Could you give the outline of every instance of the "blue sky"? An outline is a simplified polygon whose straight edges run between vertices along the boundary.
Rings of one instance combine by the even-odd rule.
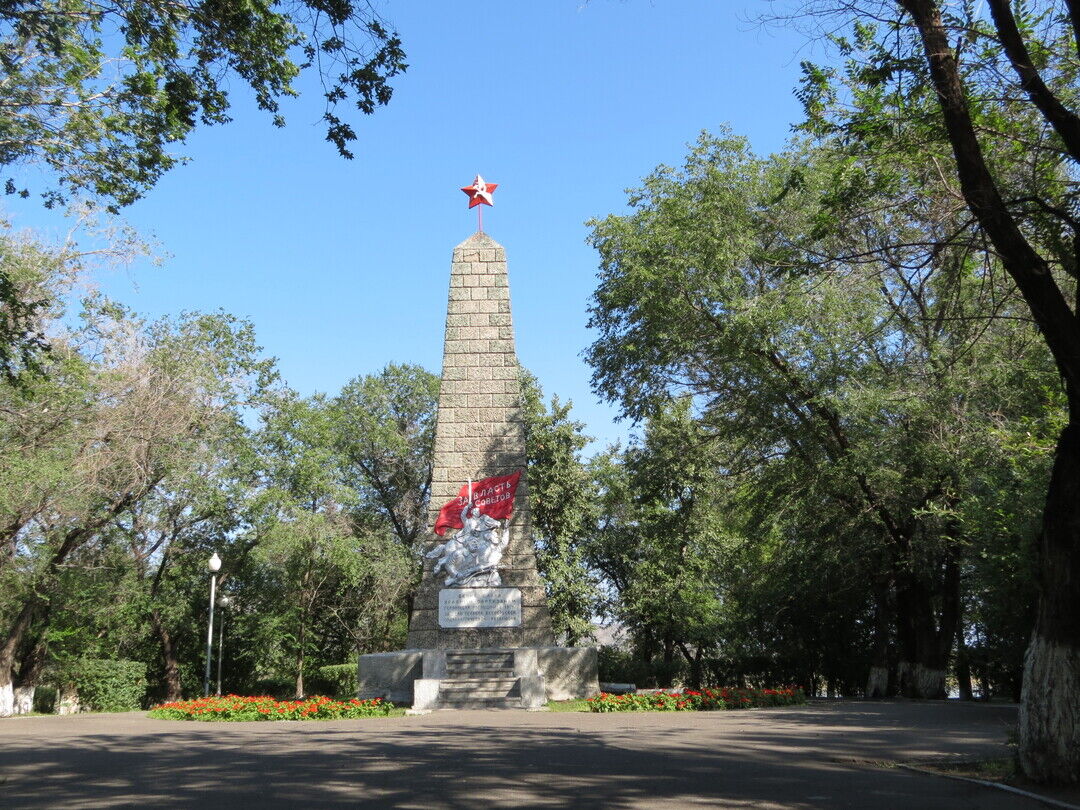
[[[253,321],[266,353],[278,357],[284,380],[302,393],[335,392],[352,377],[379,371],[388,362],[414,362],[439,372],[451,249],[475,230],[476,218],[461,190],[478,173],[498,185],[494,208],[485,209],[484,229],[507,249],[519,360],[539,377],[546,393],[569,399],[599,445],[627,435],[629,423],[613,424],[614,409],[596,402],[580,352],[591,342],[585,309],[596,282],[597,254],[585,244],[588,219],[625,211],[625,191],[660,163],[678,164],[698,132],[728,124],[762,154],[781,148],[801,111],[794,94],[801,60],[812,55],[802,35],[792,30],[759,28],[746,20],[769,9],[769,3],[709,0],[543,0],[539,2],[402,0],[375,4],[402,37],[411,68],[397,80],[391,105],[357,121],[356,160],[344,162],[322,136],[317,86],[303,82],[301,99],[283,104],[289,127],[276,130],[236,84],[233,124],[199,131],[182,150],[192,162],[169,173],[147,197],[125,211],[127,220],[172,255],[163,267],[141,266],[98,275],[101,289],[146,316],[219,308]],[[7,215],[15,225],[59,228],[32,203],[7,199]]]

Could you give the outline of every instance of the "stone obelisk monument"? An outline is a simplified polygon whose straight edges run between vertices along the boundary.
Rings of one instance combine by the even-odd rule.
[[[414,711],[459,707],[542,708],[547,700],[582,697],[597,693],[596,649],[556,647],[543,585],[537,571],[530,523],[524,427],[505,250],[482,231],[482,219],[479,230],[453,250],[445,332],[442,377],[436,428],[429,519],[422,577],[410,618],[406,651],[360,655],[358,674],[360,698],[379,696],[413,704]],[[470,206],[491,205],[494,188],[478,175],[472,186],[461,189],[470,195]]]
[[[454,248],[447,310],[442,375],[435,440],[429,526],[434,526],[441,507],[458,495],[462,485],[524,470],[526,463],[524,430],[505,250],[486,234],[478,232]],[[444,597],[443,623],[439,619],[440,595],[446,576],[432,571],[438,559],[425,558],[422,582],[414,602],[407,644],[409,648],[459,649],[489,647],[551,647],[554,643],[543,585],[538,576],[532,542],[526,476],[516,489],[513,512],[508,522],[509,540],[498,569],[503,587],[520,591],[520,623],[511,624],[512,617],[479,622],[501,626],[454,627],[447,620]],[[444,539],[432,534],[426,547],[429,552]]]

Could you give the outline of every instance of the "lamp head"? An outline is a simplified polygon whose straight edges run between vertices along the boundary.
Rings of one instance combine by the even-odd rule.
[[[210,573],[216,573],[221,569],[222,561],[216,551],[215,551],[207,563],[207,568]]]

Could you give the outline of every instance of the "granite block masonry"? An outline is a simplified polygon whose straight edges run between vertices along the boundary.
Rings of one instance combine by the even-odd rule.
[[[466,480],[473,481],[523,470],[526,464],[525,437],[505,249],[486,234],[476,233],[453,250],[445,332],[442,381],[439,398],[428,526],[433,526],[441,506],[455,497]],[[508,525],[509,540],[499,568],[503,588],[520,590],[520,622],[494,622],[503,626],[442,627],[439,620],[442,577],[432,572],[436,560],[427,558],[411,616],[407,645],[411,649],[517,648],[553,646],[554,640],[543,586],[537,572],[531,534],[527,479],[523,479],[517,490],[513,515]],[[425,550],[430,550],[444,539],[431,534]]]

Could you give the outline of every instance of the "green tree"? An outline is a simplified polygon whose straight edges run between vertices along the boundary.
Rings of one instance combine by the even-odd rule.
[[[399,39],[367,5],[350,0],[249,3],[226,3],[201,0],[162,2],[50,0],[40,3],[11,2],[0,5],[0,61],[3,67],[3,104],[0,108],[0,166],[45,165],[55,175],[57,186],[44,192],[46,204],[53,205],[70,192],[84,192],[105,200],[113,208],[133,203],[181,158],[170,151],[198,126],[227,123],[232,82],[248,85],[260,109],[270,112],[274,125],[282,126],[279,99],[296,95],[293,82],[305,69],[317,72],[324,85],[326,137],[345,158],[356,134],[338,106],[350,103],[367,115],[391,99],[390,79],[407,68]],[[7,193],[19,191],[14,178],[7,179]]]
[[[76,571],[106,558],[112,568],[119,555],[110,547],[120,527],[145,499],[153,497],[171,478],[185,475],[218,433],[222,422],[233,420],[246,388],[269,371],[256,357],[250,327],[226,316],[187,316],[176,322],[142,323],[104,300],[92,300],[83,312],[85,326],[55,340],[44,373],[28,388],[0,388],[4,405],[0,449],[8,482],[0,507],[4,554],[0,567],[5,596],[0,608],[0,714],[12,713],[13,685],[29,687],[40,672],[36,650],[51,626],[64,636],[80,622],[63,623],[63,617],[98,603],[100,616],[108,616],[114,603],[81,598],[74,586],[79,581],[91,589],[101,587],[97,577]],[[83,625],[97,620],[83,614]]]
[[[1027,775],[1035,780],[1075,782],[1080,774],[1080,634],[1074,617],[1080,613],[1080,319],[1068,287],[1077,283],[1080,236],[1075,175],[1080,158],[1080,96],[1078,90],[1080,11],[1073,2],[1012,3],[1007,0],[990,0],[988,21],[973,4],[947,5],[931,0],[898,0],[894,3],[848,4],[843,11],[856,19],[854,39],[837,39],[847,63],[843,71],[808,66],[804,93],[811,126],[818,131],[843,134],[845,145],[858,156],[885,151],[910,155],[931,144],[943,144],[952,159],[939,164],[1019,291],[1058,369],[1070,413],[1056,445],[1037,549],[1038,604],[1035,627],[1026,658],[1020,726],[1020,760]]]
[[[164,700],[177,700],[201,689],[203,645],[206,619],[206,560],[215,552],[225,561],[218,577],[219,593],[227,595],[229,583],[243,572],[246,558],[259,539],[256,519],[265,500],[257,479],[251,435],[237,412],[200,446],[199,453],[186,468],[168,477],[158,488],[115,522],[115,542],[125,548],[138,591],[130,600],[140,605],[139,624],[148,629],[148,648],[142,658],[148,662],[154,696]]]
[[[382,373],[354,381],[336,398],[303,399],[278,386],[272,362],[260,358],[251,327],[226,315],[194,315],[148,324],[100,297],[87,300],[79,329],[63,329],[60,293],[77,270],[70,247],[55,250],[33,242],[2,242],[21,262],[27,278],[50,294],[38,324],[54,336],[38,356],[39,373],[0,380],[0,698],[3,714],[30,706],[35,686],[67,661],[89,657],[137,659],[147,664],[155,697],[171,699],[200,690],[206,623],[206,559],[216,550],[225,560],[218,583],[234,602],[221,619],[237,632],[225,678],[238,688],[271,688],[284,675],[292,679],[294,693],[306,692],[313,667],[350,660],[356,653],[392,647],[401,636],[417,565],[414,546],[430,483],[437,378],[413,366],[390,366]],[[253,412],[263,416],[262,429],[253,431],[244,424]]]
[[[880,206],[838,225],[822,218],[820,201],[835,185],[836,164],[821,153],[798,149],[767,161],[751,157],[741,139],[702,137],[680,172],[661,167],[631,197],[632,214],[594,223],[593,244],[601,251],[601,280],[590,312],[599,337],[589,351],[596,388],[634,418],[654,418],[672,400],[691,396],[704,430],[726,450],[719,467],[726,473],[771,477],[775,483],[760,487],[762,498],[783,499],[802,511],[842,510],[847,517],[830,523],[879,565],[895,611],[882,624],[895,626],[903,691],[919,696],[943,696],[946,668],[958,621],[962,556],[971,541],[959,519],[974,482],[972,460],[987,440],[991,413],[1013,414],[1029,405],[1048,406],[1038,397],[1004,399],[1000,380],[1036,381],[1020,391],[1046,389],[1046,356],[1032,347],[1029,327],[1006,317],[997,322],[1001,352],[978,364],[973,350],[992,346],[976,314],[988,299],[1006,316],[1016,310],[988,257],[969,242],[939,246],[936,233],[956,231],[955,211],[936,202],[946,196],[930,185],[889,207],[886,187],[875,192]],[[894,239],[892,252],[880,250],[883,236]],[[958,283],[979,278],[982,287]]]
[[[418,366],[389,364],[380,373],[351,380],[333,400],[334,446],[341,459],[343,482],[356,490],[360,498],[355,515],[357,520],[371,528],[373,520],[389,528],[405,550],[419,552],[418,538],[424,528],[432,474],[435,421],[440,378]]]
[[[351,381],[333,401],[320,395],[306,400],[286,390],[265,410],[261,439],[268,511],[260,524],[255,556],[262,569],[262,619],[257,632],[266,650],[262,665],[272,671],[291,670],[298,698],[306,693],[305,676],[316,665],[339,664],[359,652],[384,648],[404,630],[405,603],[415,585],[416,541],[430,488],[433,433],[438,379],[417,366],[390,366],[380,373]]]
[[[48,343],[40,328],[54,294],[48,287],[49,273],[42,274],[42,264],[48,266],[53,260],[48,251],[31,241],[14,239],[6,233],[0,240],[0,375],[7,384],[19,384],[27,373],[40,371],[43,354],[47,351]]]
[[[260,638],[267,647],[262,659],[279,671],[291,671],[294,679],[294,696],[298,699],[306,697],[305,675],[319,665],[340,662],[336,655],[327,660],[322,659],[328,645],[320,615],[332,598],[344,568],[356,550],[346,519],[324,500],[319,512],[296,508],[285,511],[263,538],[255,552],[259,561],[270,570],[266,582],[271,585],[263,596],[280,600],[276,608],[265,599]],[[339,631],[330,637],[343,635]]]
[[[572,403],[562,404],[556,395],[552,397],[549,408],[545,406],[542,390],[533,374],[522,369],[521,386],[526,442],[528,492],[538,569],[543,579],[555,635],[571,647],[589,637],[598,594],[596,583],[585,562],[582,545],[595,523],[596,491],[581,454],[590,439],[582,433],[584,424],[570,418]]]
[[[296,699],[306,696],[304,676],[309,653],[318,648],[311,637],[311,626],[317,607],[326,594],[351,541],[344,508],[354,494],[339,483],[338,460],[333,448],[332,416],[324,397],[320,395],[304,400],[291,391],[284,391],[265,412],[260,437],[273,510],[269,515],[257,555],[274,570],[275,594],[282,607],[266,613],[267,642],[270,650],[279,650],[283,658],[291,657]]]
[[[630,447],[624,456],[634,513],[634,544],[627,550],[633,557],[629,579],[619,595],[619,614],[624,624],[634,629],[638,644],[661,651],[665,680],[674,675],[676,656],[681,656],[688,669],[688,681],[693,688],[702,687],[704,658],[712,651],[718,635],[721,607],[720,567],[724,561],[725,529],[722,516],[724,482],[714,450],[700,423],[692,419],[690,398],[682,398],[655,413],[646,424],[642,444]]]
[[[777,464],[757,475],[733,476],[729,494],[719,507],[724,515],[725,537],[715,587],[721,601],[713,648],[706,663],[714,682],[768,687],[780,683],[800,684],[808,694],[855,696],[864,692],[874,651],[872,614],[875,578],[881,574],[881,556],[874,532],[862,532],[844,511],[828,500],[790,485],[789,476],[806,475],[794,465]]]

